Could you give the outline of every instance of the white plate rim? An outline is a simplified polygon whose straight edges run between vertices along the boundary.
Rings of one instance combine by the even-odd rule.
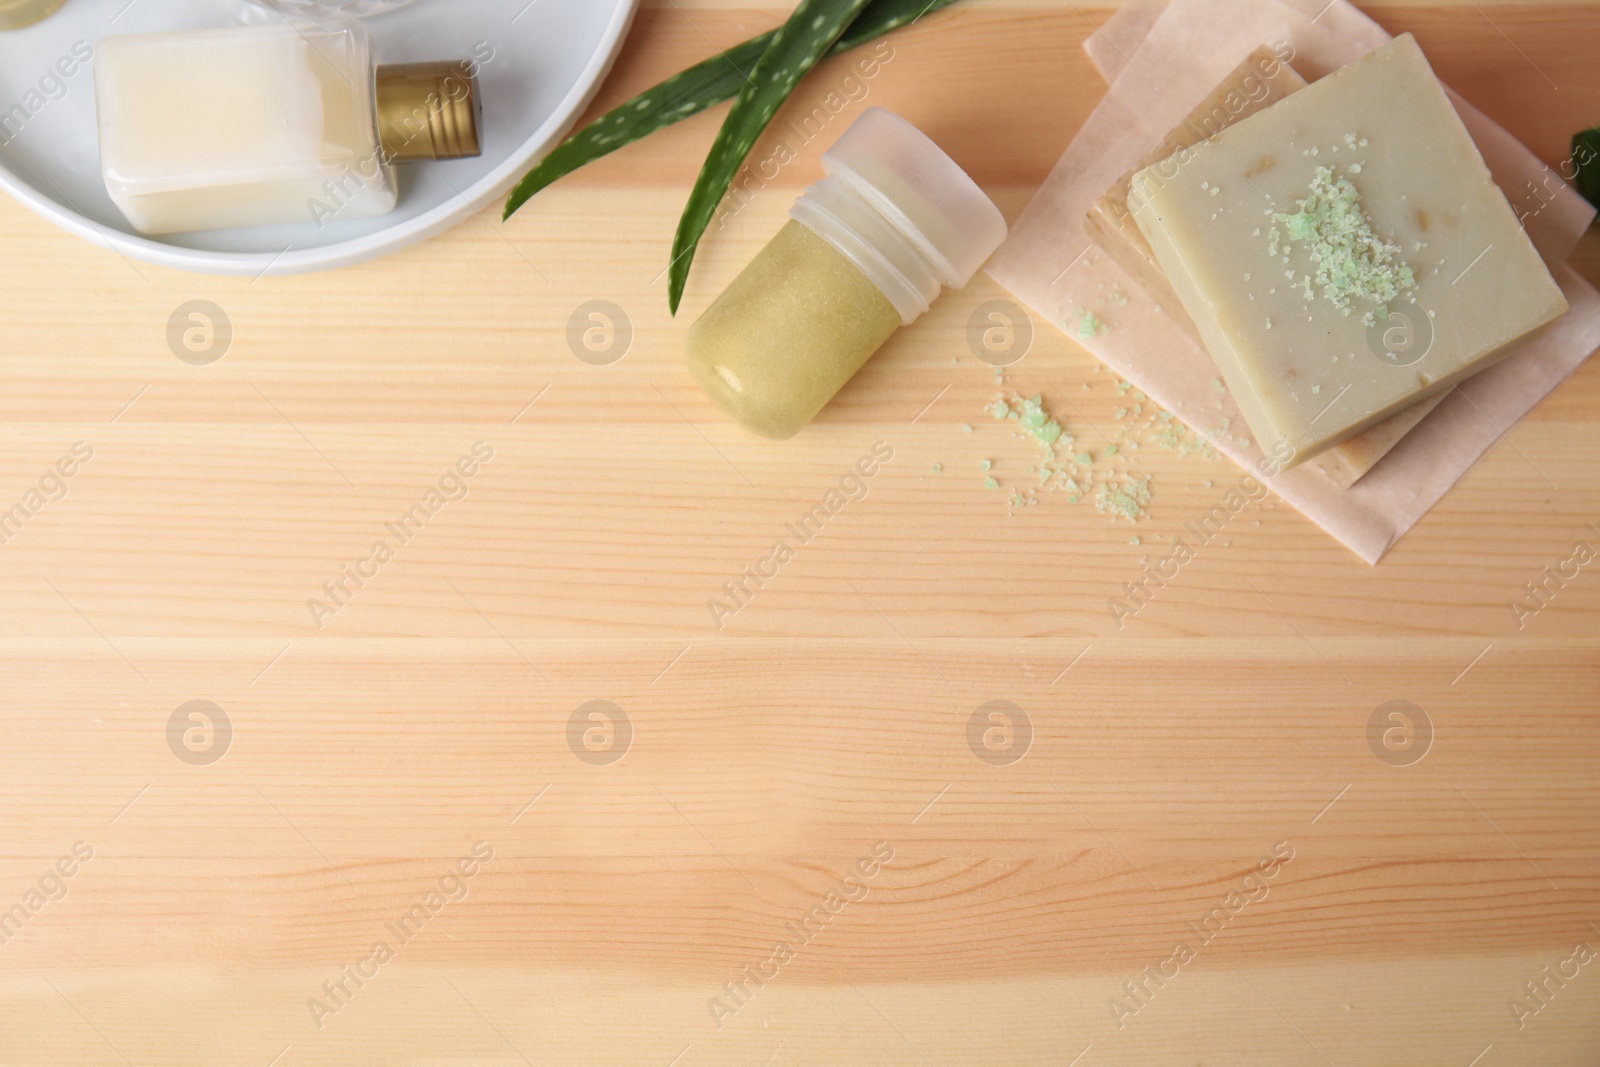
[[[254,277],[298,274],[350,266],[408,247],[443,232],[508,193],[513,184],[564,137],[599,91],[619,55],[641,0],[619,0],[613,18],[581,76],[545,122],[504,162],[449,201],[398,224],[337,244],[280,252],[230,252],[182,247],[108,228],[40,192],[0,162],[0,187],[35,213],[74,234],[143,262],[196,273]]]

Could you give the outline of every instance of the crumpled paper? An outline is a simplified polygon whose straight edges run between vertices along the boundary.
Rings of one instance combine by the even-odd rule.
[[[990,275],[1051,322],[1063,324],[1080,308],[1093,308],[1113,328],[1080,344],[1201,435],[1367,562],[1375,563],[1514,425],[1600,346],[1600,294],[1565,263],[1594,217],[1594,209],[1512,136],[1454,93],[1451,97],[1494,175],[1572,306],[1547,333],[1460,385],[1367,475],[1344,490],[1311,464],[1273,475],[1260,449],[1242,446],[1246,423],[1230,395],[1211,387],[1217,372],[1212,359],[1086,236],[1081,223],[1092,202],[1131,167],[1260,44],[1272,46],[1312,82],[1388,41],[1391,35],[1345,0],[1129,0],[1084,46],[1111,86],[986,268]],[[1102,298],[1115,291],[1127,296],[1129,304],[1107,311]]]

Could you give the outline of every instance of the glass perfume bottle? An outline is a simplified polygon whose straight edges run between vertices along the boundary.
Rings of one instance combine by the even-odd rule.
[[[374,66],[370,35],[362,24],[344,19],[308,24],[278,23],[224,29],[108,37],[98,44],[95,75],[102,172],[111,198],[138,232],[152,234],[299,222],[316,223],[382,215],[397,205],[393,162],[478,156],[481,103],[471,61]]]
[[[825,176],[797,200],[784,227],[691,327],[685,342],[690,369],[712,399],[750,431],[784,440],[799,432],[893,334],[922,315],[945,287],[963,288],[1004,239],[1008,229],[1000,211],[974,181],[929,138],[909,122],[881,108],[869,108],[822,157]]]
[[[52,14],[62,6],[64,0],[0,0],[0,31],[16,30],[33,24]]]

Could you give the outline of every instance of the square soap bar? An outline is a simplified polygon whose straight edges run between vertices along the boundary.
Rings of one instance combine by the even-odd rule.
[[[1413,429],[1450,395],[1450,389],[1428,396],[1400,412],[1350,437],[1315,456],[1312,462],[1340,487],[1348,488],[1367,473]]]
[[[1564,313],[1567,305],[1413,38],[1407,34],[1210,138],[1201,150],[1143,169],[1131,182],[1130,208],[1271,463],[1289,468],[1485,368]]]
[[[1271,49],[1262,44],[1236,68],[1170,134],[1093,204],[1085,219],[1085,232],[1146,290],[1180,327],[1203,346],[1203,339],[1163,272],[1147,239],[1134,222],[1128,204],[1131,181],[1137,171],[1166,159],[1182,159],[1182,152],[1305,87],[1307,83]],[[1373,467],[1448,394],[1442,391],[1335,445],[1317,457],[1317,465],[1340,486],[1347,488]]]
[[[1165,160],[1182,161],[1185,150],[1194,148],[1222,130],[1270,106],[1306,86],[1306,82],[1268,47],[1262,44],[1236,68],[1184,120],[1090,207],[1084,222],[1085,232],[1123,269],[1128,272],[1157,303],[1171,310],[1174,321],[1197,341],[1204,343],[1190,320],[1180,310],[1178,297],[1168,282],[1149,243],[1136,224],[1129,208],[1129,188],[1135,172]]]

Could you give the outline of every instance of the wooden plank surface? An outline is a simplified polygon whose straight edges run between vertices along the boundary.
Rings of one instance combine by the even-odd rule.
[[[982,278],[895,339],[800,439],[775,445],[728,426],[680,367],[681,331],[773,232],[831,136],[818,138],[707,241],[677,323],[660,278],[676,215],[716,127],[708,114],[631,148],[554,187],[506,225],[483,218],[390,259],[324,275],[248,282],[137,267],[0,203],[8,284],[0,288],[0,511],[84,442],[61,492],[0,545],[0,1064],[1227,1064],[1592,1065],[1599,1052],[1600,926],[1600,576],[1587,566],[1521,619],[1507,606],[1600,527],[1600,372],[1587,365],[1502,442],[1378,567],[1369,569],[1285,505],[1252,504],[1132,618],[1107,611],[1151,554],[1218,503],[1240,474],[1226,462],[1142,450],[1155,498],[1137,529],[1058,498],[1015,514],[982,485],[981,458],[1013,471],[1030,457],[982,416],[993,382],[964,339],[973,308],[1004,293]],[[870,102],[900,111],[946,144],[1014,218],[1104,89],[1080,47],[1110,9],[1050,0],[970,0],[897,35],[878,75],[852,84],[846,60],[822,67],[794,107],[846,91],[839,127]],[[1372,7],[1388,29],[1414,31],[1445,80],[1555,163],[1573,131],[1600,118],[1600,10],[1582,3],[1438,3]],[[782,3],[648,0],[597,110],[782,17]],[[1084,351],[1044,323],[1013,385],[1072,398],[1072,429],[1094,447],[1124,401]],[[707,606],[841,483],[852,498],[733,614]],[[176,360],[165,335],[173,309],[193,299],[221,305],[235,332],[225,357],[204,367]],[[591,299],[620,305],[633,328],[626,356],[603,367],[576,358],[568,319]],[[476,446],[486,456],[420,530],[389,530]],[[341,602],[324,592],[382,539],[394,550]],[[191,700],[222,708],[226,729],[183,737]],[[859,488],[841,480],[873,448],[893,453]],[[1600,239],[1590,232],[1576,263],[1600,284]]]

